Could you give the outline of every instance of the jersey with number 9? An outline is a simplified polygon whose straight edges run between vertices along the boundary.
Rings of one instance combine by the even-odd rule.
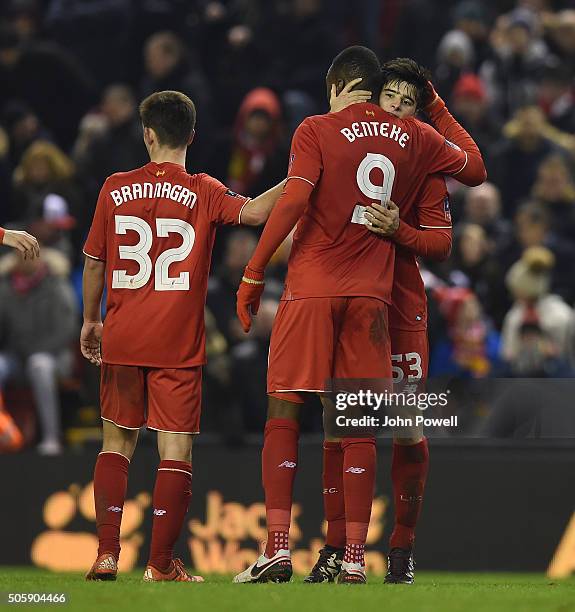
[[[378,298],[390,303],[394,272],[394,247],[392,242],[367,231],[363,224],[365,208],[373,203],[382,204],[391,199],[399,205],[402,219],[417,202],[417,195],[427,176],[436,173],[457,174],[466,164],[466,153],[449,143],[430,126],[412,118],[402,120],[384,111],[377,105],[367,103],[353,105],[339,112],[306,118],[293,136],[288,180],[302,180],[314,186],[309,204],[297,226],[289,263],[284,299],[335,296],[366,296]]]
[[[179,164],[150,162],[142,168],[110,176],[102,187],[90,231],[84,249],[85,256],[105,261],[107,291],[106,314],[102,344],[102,356],[105,363],[166,368],[192,367],[205,363],[204,309],[211,255],[217,224],[239,223],[241,211],[248,199],[231,192],[218,181],[205,174],[190,175]]]

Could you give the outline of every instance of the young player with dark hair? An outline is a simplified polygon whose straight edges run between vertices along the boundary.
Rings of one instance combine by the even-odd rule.
[[[282,183],[252,201],[235,193],[207,174],[188,174],[185,169],[186,150],[193,140],[196,114],[193,102],[181,92],[167,91],[151,94],[140,106],[144,140],[151,162],[133,171],[114,174],[103,184],[84,251],[86,256],[83,285],[84,319],[80,340],[83,356],[101,367],[101,408],[103,423],[103,446],[94,470],[94,492],[99,545],[98,556],[86,579],[95,580],[115,580],[120,547],[119,533],[130,463],[142,425],[157,431],[160,459],[153,496],[154,515],[149,559],[144,575],[144,581],[202,581],[188,574],[179,559],[173,559],[173,548],[185,519],[191,495],[191,454],[193,434],[199,431],[201,403],[201,371],[205,358],[204,309],[211,255],[217,225],[226,224],[258,225],[265,222],[281,191]],[[101,319],[101,300],[105,282],[107,289],[107,311],[104,325]]]
[[[467,153],[447,143],[433,128],[416,120],[403,120],[379,107],[379,90],[367,102],[350,106],[342,112],[307,118],[297,129],[292,141],[288,182],[245,271],[238,293],[237,312],[245,332],[249,329],[263,290],[265,265],[297,222],[285,288],[272,333],[268,372],[269,407],[262,456],[263,483],[265,492],[268,538],[265,553],[251,566],[233,579],[237,582],[288,581],[292,573],[288,541],[293,483],[297,466],[298,418],[304,393],[325,393],[328,379],[391,379],[391,356],[387,322],[387,305],[391,303],[394,261],[394,244],[364,230],[366,206],[374,200],[385,203],[392,198],[408,209],[412,206],[427,175],[441,172],[456,174],[466,167]],[[375,478],[375,439],[368,437],[342,439],[343,462],[341,467],[345,510],[346,545],[339,582],[366,583],[364,549],[371,509]],[[327,75],[328,97],[333,85],[339,94],[350,79],[361,78],[372,84],[379,80],[379,66],[375,54],[364,47],[350,47],[336,57]],[[485,177],[485,170],[467,178],[471,184],[479,184]],[[329,401],[322,395],[323,406],[329,409]]]
[[[447,259],[451,246],[451,223],[448,194],[443,176],[435,175],[427,178],[417,198],[417,205],[409,211],[391,202],[388,208],[375,204],[367,208],[370,231],[394,240],[396,247],[392,302],[389,309],[389,322],[394,378],[397,383],[418,381],[426,379],[428,366],[427,311],[425,289],[417,266],[416,255],[439,260]],[[427,441],[420,432],[413,432],[412,437],[394,436],[391,473],[394,494],[395,520],[388,559],[387,583],[412,583],[414,578],[413,549],[416,525],[421,509],[429,461]],[[467,173],[474,164],[481,170],[480,154],[474,142],[451,116],[429,82],[429,73],[410,58],[398,58],[383,65],[380,107],[401,119],[412,117],[421,108],[428,112],[439,132],[464,150],[468,156]],[[340,440],[325,440],[323,476],[324,510],[328,525],[326,544],[306,581],[311,582],[333,581],[339,573],[345,546],[345,513],[341,477],[342,450]],[[367,90],[349,91],[349,84],[339,97],[332,91],[331,108],[334,113],[366,99],[371,93]]]

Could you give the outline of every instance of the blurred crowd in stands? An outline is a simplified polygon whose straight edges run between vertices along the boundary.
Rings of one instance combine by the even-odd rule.
[[[488,183],[470,190],[449,179],[454,233],[453,255],[446,263],[421,262],[429,297],[430,375],[479,379],[491,377],[574,377],[575,362],[575,0],[4,0],[0,5],[0,224],[34,233],[43,244],[42,259],[32,264],[6,252],[0,259],[0,384],[7,406],[20,424],[25,440],[35,439],[46,452],[57,452],[63,440],[78,442],[98,433],[98,371],[80,358],[77,346],[81,307],[82,247],[102,182],[111,174],[147,163],[137,111],[138,101],[155,90],[177,89],[191,96],[198,108],[197,136],[188,154],[188,171],[207,171],[239,193],[255,196],[285,177],[291,134],[304,117],[327,111],[324,77],[333,55],[349,44],[366,44],[384,60],[397,56],[410,56],[431,68],[435,87],[455,116],[479,143],[488,169]],[[223,432],[228,441],[241,441],[245,433],[261,431],[265,420],[267,345],[290,250],[287,243],[275,256],[262,306],[253,330],[246,338],[235,317],[235,291],[258,236],[252,229],[223,229],[216,244],[208,297],[208,362],[203,431]],[[321,426],[318,410],[305,426],[312,431]],[[25,411],[36,405],[39,427]]]

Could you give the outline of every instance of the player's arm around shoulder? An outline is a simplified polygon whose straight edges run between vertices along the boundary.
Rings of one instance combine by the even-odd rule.
[[[286,178],[279,183],[264,193],[248,201],[243,208],[240,214],[240,224],[245,225],[256,226],[264,224],[268,219],[270,214],[281,195],[286,183]]]

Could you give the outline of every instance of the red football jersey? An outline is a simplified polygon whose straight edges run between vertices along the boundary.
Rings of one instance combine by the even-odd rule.
[[[389,309],[389,328],[413,331],[425,330],[427,326],[427,302],[424,284],[419,271],[415,254],[406,248],[397,245],[395,253],[395,263],[392,296],[392,303]],[[440,175],[432,175],[426,179],[417,197],[417,204],[409,210],[407,215],[403,215],[403,209],[400,205],[400,217],[413,227],[425,229],[450,229],[452,225],[449,204],[449,197],[444,177]]]
[[[427,175],[437,173],[455,174],[465,166],[466,154],[436,132],[431,126],[412,118],[402,120],[384,111],[376,104],[366,103],[351,106],[340,112],[306,118],[298,128],[293,136],[288,177],[292,180],[304,180],[315,186],[308,205],[297,226],[289,261],[284,299],[330,296],[372,296],[391,303],[394,263],[394,243],[374,235],[363,227],[365,207],[372,202],[381,203],[391,199],[397,203],[405,216],[417,201],[417,195]]]
[[[239,224],[242,209],[248,199],[231,192],[217,180],[205,174],[190,175],[179,164],[150,162],[141,168],[109,177],[102,187],[90,231],[84,249],[86,255],[106,262],[107,309],[102,342],[102,358],[105,363],[166,368],[192,367],[205,363],[204,309],[212,250],[217,224]]]

